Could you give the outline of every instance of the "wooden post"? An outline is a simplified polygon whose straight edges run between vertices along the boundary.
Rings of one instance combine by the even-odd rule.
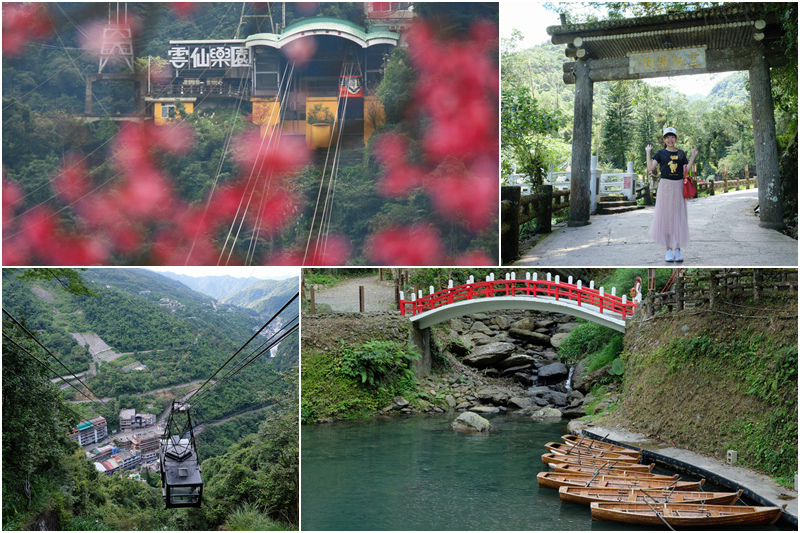
[[[501,191],[501,259],[504,263],[516,259],[519,255],[520,210],[521,194],[521,187],[517,186],[502,186]]]
[[[553,230],[551,224],[553,212],[553,185],[543,185],[540,190],[546,197],[543,203],[545,208],[540,213],[537,223],[542,233],[549,233]]]
[[[745,190],[749,190],[750,186],[749,171],[749,165],[745,165],[744,176],[745,174]]]
[[[759,179],[758,190],[760,219],[759,226],[778,230],[783,228],[783,204],[776,137],[773,101],[771,92],[770,71],[766,60],[763,46],[759,44],[754,55],[752,65],[749,70],[749,79],[756,165]]]
[[[728,180],[727,169],[725,164],[722,165],[723,176],[723,180],[724,184],[723,193],[727,193],[728,191]]]
[[[379,281],[383,281],[383,269],[381,268],[379,268]]]
[[[359,286],[359,304],[360,312],[363,313],[365,312],[365,291],[364,286]]]
[[[716,271],[710,269],[709,273],[710,277],[709,298],[709,307],[713,309],[715,304],[717,285],[718,285]]]
[[[763,287],[763,278],[761,270],[757,268],[754,268],[753,273],[753,297],[754,301],[759,301],[761,298]]]
[[[575,80],[574,117],[572,151],[570,197],[570,217],[567,226],[584,226],[589,224],[591,196],[590,188],[591,172],[591,147],[592,127],[593,83],[589,76],[590,70],[588,62],[584,60],[575,61]]]
[[[315,293],[313,285],[310,289],[310,314],[315,314]]]

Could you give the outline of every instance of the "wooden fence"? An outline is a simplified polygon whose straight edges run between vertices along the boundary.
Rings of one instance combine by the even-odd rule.
[[[519,242],[520,226],[535,219],[538,223],[538,230],[542,233],[548,233],[552,231],[551,220],[554,215],[568,208],[570,204],[570,190],[554,190],[552,185],[543,185],[540,192],[526,196],[521,195],[521,186],[502,186],[501,191],[501,247],[502,261],[509,261],[519,256]]]
[[[675,310],[690,309],[701,307],[712,309],[720,302],[726,302],[741,296],[752,296],[754,301],[759,301],[765,293],[780,291],[797,294],[798,288],[798,273],[796,269],[700,269],[687,272],[681,271],[675,280],[671,289],[662,293],[649,292],[638,309],[645,316],[651,316],[663,311],[671,312]]]

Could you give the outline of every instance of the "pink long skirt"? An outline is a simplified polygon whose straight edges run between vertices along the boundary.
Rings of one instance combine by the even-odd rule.
[[[689,244],[689,234],[687,208],[686,201],[683,197],[683,180],[673,180],[661,179],[658,186],[654,218],[650,230],[650,236],[657,243],[669,249],[682,249]]]

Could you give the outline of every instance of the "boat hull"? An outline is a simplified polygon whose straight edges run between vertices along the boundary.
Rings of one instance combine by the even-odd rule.
[[[599,449],[607,451],[619,453],[632,456],[641,455],[641,450],[639,450],[623,446],[608,443],[588,438],[583,438],[576,435],[569,434],[565,435],[562,435],[562,440],[567,444],[579,446],[591,449]]]
[[[545,448],[552,453],[584,457],[591,457],[607,459],[614,459],[621,461],[638,463],[641,455],[637,454],[630,455],[596,449],[592,449],[575,446],[563,443],[550,442],[545,444]]]
[[[592,487],[565,486],[559,487],[559,496],[563,502],[588,505],[594,502],[646,502],[663,504],[668,501],[678,503],[688,503],[722,505],[733,505],[741,495],[741,490],[735,493],[725,492],[704,492],[657,490],[645,490],[646,494],[639,489],[619,489]]]
[[[592,475],[596,474],[630,478],[633,479],[659,479],[671,481],[679,478],[678,474],[668,475],[654,474],[650,472],[636,472],[588,466],[564,465],[555,464],[550,466],[557,472],[585,474]]]
[[[706,527],[770,525],[777,521],[783,511],[778,507],[763,507],[691,504],[664,504],[650,505],[643,503],[617,502],[592,502],[591,507],[592,518],[596,520],[608,520],[633,524],[663,526],[665,521],[672,527]]]
[[[540,472],[537,476],[537,481],[540,487],[558,490],[562,486],[579,486],[619,488],[638,488],[659,490],[666,489],[700,491],[705,480],[695,481],[676,481],[653,479],[636,479],[604,475],[594,475],[553,472]]]
[[[628,461],[621,461],[613,459],[600,459],[582,456],[551,453],[542,454],[542,461],[549,466],[560,464],[562,465],[566,464],[582,466],[605,467],[612,468],[618,470],[646,472],[650,472],[655,465],[652,463],[646,465],[635,463]]]

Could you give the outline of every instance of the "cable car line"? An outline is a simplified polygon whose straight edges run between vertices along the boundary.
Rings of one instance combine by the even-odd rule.
[[[104,405],[106,403],[99,399],[100,397],[97,395],[84,383],[57,357],[35,337],[32,333],[4,308],[2,308],[2,312],[4,313],[21,329],[35,342],[60,364],[63,368],[100,401]],[[59,373],[53,372],[57,375]]]
[[[280,331],[278,332],[266,342],[271,342],[268,346],[262,349],[263,344],[257,348],[241,362],[239,366],[232,369],[212,386],[204,391],[204,394],[196,399],[196,393],[190,397],[193,401],[193,406],[195,406],[208,396],[218,387],[226,383],[242,370],[248,366],[265,353],[269,352],[271,349],[285,339],[286,337],[299,328],[299,324],[294,324],[290,329],[282,334],[279,338],[275,339],[275,337]],[[280,330],[284,329],[299,317],[296,316],[285,326]]]
[[[283,339],[285,335],[281,337],[278,341],[272,342],[275,337],[280,334],[282,330],[289,326],[293,322],[298,319],[297,314],[269,338],[247,355],[244,359],[246,360],[252,356],[255,352],[259,352],[257,356],[261,355]],[[227,382],[232,377],[231,374],[237,367],[235,366],[213,384],[202,394],[198,396],[199,391],[202,387],[197,389],[192,396],[194,403],[197,403],[197,398],[203,397],[217,386]],[[251,339],[236,353],[238,353],[250,343],[253,340]],[[272,343],[268,347],[264,348],[267,343]],[[228,364],[227,361],[223,367]]]
[[[95,399],[91,397],[83,391],[82,391],[69,381],[63,378],[58,372],[45,362],[41,360],[25,348],[19,344],[13,339],[9,337],[6,333],[2,333],[2,336],[8,341],[41,364],[53,374],[73,388],[80,394],[91,400]],[[97,398],[101,403],[106,404]]]
[[[195,393],[196,394],[201,390],[232,360],[254,339],[287,307],[299,296],[299,290],[289,301],[285,303],[281,309],[276,313],[241,347],[205,382],[199,387]]]

